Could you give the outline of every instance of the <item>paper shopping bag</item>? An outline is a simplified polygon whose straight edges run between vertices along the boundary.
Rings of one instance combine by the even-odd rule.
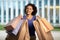
[[[38,36],[39,40],[53,40],[53,38],[51,32],[52,31],[45,32],[44,28],[43,27],[43,26],[40,21],[35,21],[34,23],[33,21],[34,27]]]
[[[18,37],[19,35],[18,40],[29,40],[30,38],[28,29],[28,25],[26,19],[22,25],[21,29],[20,29],[19,33]]]
[[[5,28],[7,31],[15,29],[17,25],[21,19],[21,17],[19,16],[17,17],[16,17],[13,19],[8,23],[7,24]]]
[[[25,20],[22,24],[21,28],[19,30],[17,35],[12,35],[14,34],[10,35],[8,34],[6,38],[6,40],[30,40],[29,32],[28,27],[28,25],[26,21]]]
[[[39,30],[39,24],[36,20],[32,22],[34,23],[33,24],[36,32],[39,40],[43,40],[42,37],[41,32]]]
[[[25,20],[20,20],[15,29],[13,30],[12,31],[13,34],[16,35],[17,35],[19,30],[20,30],[22,25],[24,21]]]
[[[46,32],[53,30],[55,28],[44,18],[41,18],[40,20],[42,26],[43,24],[42,28],[43,27],[45,31]]]

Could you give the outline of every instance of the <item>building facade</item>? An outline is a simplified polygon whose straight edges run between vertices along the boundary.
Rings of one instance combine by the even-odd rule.
[[[46,18],[48,21],[49,22],[53,25],[60,25],[60,0],[0,0],[0,24],[6,24],[11,20],[16,17],[20,14],[24,15],[24,10],[23,12],[25,5],[27,5],[29,3],[35,4],[37,8],[38,12],[37,11],[37,15],[39,15],[43,18]]]

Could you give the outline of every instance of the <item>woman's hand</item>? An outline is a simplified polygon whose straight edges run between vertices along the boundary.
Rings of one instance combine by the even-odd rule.
[[[20,14],[19,17],[22,18],[24,17]]]
[[[41,17],[40,16],[36,16],[36,19],[40,19]]]

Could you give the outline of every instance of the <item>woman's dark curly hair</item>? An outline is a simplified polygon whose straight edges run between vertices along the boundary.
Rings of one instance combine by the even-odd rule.
[[[30,3],[26,5],[24,11],[25,15],[26,13],[27,15],[26,10],[28,6],[32,6],[33,10],[32,14],[33,16],[36,15],[37,11],[37,7],[33,4]]]

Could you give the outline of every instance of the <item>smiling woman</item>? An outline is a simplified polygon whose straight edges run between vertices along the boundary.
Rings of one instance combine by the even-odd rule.
[[[27,0],[22,1],[18,0],[17,1],[15,0],[8,0],[10,1],[6,0],[0,0],[0,22],[1,24],[5,24],[11,20],[16,17],[21,13],[23,16],[24,14],[23,10],[26,4],[27,5],[29,3],[35,4],[37,8],[38,12],[37,11],[37,15],[41,15],[40,16],[45,18],[51,23],[53,24],[51,25],[57,25],[58,24],[59,26],[60,22],[59,19],[60,21],[60,7],[59,9],[60,5],[60,0],[48,0],[50,1],[46,0],[35,0],[31,1],[33,0],[29,0],[25,1]],[[5,14],[6,14],[6,15],[5,16]]]
[[[36,20],[37,7],[33,4],[30,3],[26,5],[24,11],[26,15],[24,16],[23,17],[23,18],[28,20],[28,24],[29,28],[28,26],[29,30],[29,34],[31,38],[29,39],[32,40],[36,40],[35,31],[34,24],[33,26],[33,21]]]

